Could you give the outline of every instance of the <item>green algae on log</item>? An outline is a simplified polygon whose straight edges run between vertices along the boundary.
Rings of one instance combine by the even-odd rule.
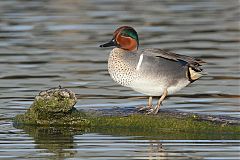
[[[104,132],[109,131],[115,132],[127,131],[132,134],[135,133],[139,133],[136,135],[152,136],[156,136],[161,134],[180,133],[196,133],[200,135],[209,134],[221,134],[220,138],[221,137],[232,137],[230,136],[236,137],[240,138],[239,134],[235,134],[240,132],[240,126],[233,125],[217,124],[205,121],[199,121],[193,117],[188,117],[180,118],[172,117],[163,113],[159,116],[151,115],[142,115],[138,114],[126,116],[125,117],[121,116],[115,116],[93,117],[92,122],[91,128],[97,128],[96,130]],[[231,136],[227,135],[223,134],[231,134]]]
[[[213,134],[217,134],[221,137],[236,138],[240,138],[240,131],[239,118],[235,118],[226,116],[217,116],[203,115],[184,112],[180,112],[175,110],[163,109],[156,115],[149,115],[143,114],[138,112],[136,108],[132,107],[122,108],[103,109],[93,110],[89,117],[91,122],[91,128],[97,128],[92,130],[103,132],[120,132],[126,130],[131,134],[142,135],[154,136],[162,134],[175,133],[194,133],[204,135]],[[97,117],[93,114],[98,115]]]
[[[140,132],[155,134],[162,133],[166,131],[177,132],[205,132],[220,133],[227,134],[225,133],[235,134],[240,132],[239,118],[236,118],[224,116],[215,116],[195,114],[186,112],[180,112],[175,110],[165,109],[161,109],[158,115],[146,115],[142,113],[139,113],[137,109],[132,107],[105,109],[91,110],[84,110],[78,111],[74,106],[77,101],[75,94],[70,90],[62,88],[53,88],[39,93],[35,98],[34,102],[25,114],[17,115],[14,119],[15,126],[27,125],[46,126],[59,126],[76,127],[82,130],[88,129],[95,130],[115,129],[130,130]]]
[[[73,106],[76,104],[77,100],[75,93],[67,89],[59,87],[60,88],[54,88],[44,91],[40,92],[35,98],[33,103],[26,113],[19,115],[18,115],[14,118],[14,122],[18,124],[39,125],[50,125],[54,126],[58,125],[61,126],[65,125],[78,126],[89,126],[90,122],[87,118],[85,114],[85,113],[75,110],[77,109]]]

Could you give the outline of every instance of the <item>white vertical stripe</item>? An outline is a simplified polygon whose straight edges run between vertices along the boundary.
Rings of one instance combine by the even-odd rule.
[[[136,70],[139,70],[143,60],[143,54],[141,54],[137,65]]]

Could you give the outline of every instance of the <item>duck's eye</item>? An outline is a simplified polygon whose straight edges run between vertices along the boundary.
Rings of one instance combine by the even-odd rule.
[[[129,37],[129,35],[125,33],[121,33],[121,36],[125,37]]]

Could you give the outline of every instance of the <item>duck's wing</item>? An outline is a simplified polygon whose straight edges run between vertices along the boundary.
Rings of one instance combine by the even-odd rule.
[[[163,58],[171,60],[181,62],[179,63],[185,62],[185,64],[186,64],[194,70],[198,72],[200,72],[202,71],[201,67],[200,67],[202,63],[206,63],[203,60],[189,56],[177,54],[172,52],[161,49],[146,49],[141,52],[141,53],[145,55],[152,56],[156,57]]]

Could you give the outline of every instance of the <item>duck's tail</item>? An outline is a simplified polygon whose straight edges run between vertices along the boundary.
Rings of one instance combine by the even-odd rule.
[[[191,83],[192,82],[193,82],[198,79],[205,75],[207,75],[207,73],[206,72],[202,72],[202,68],[201,70],[196,70],[189,66],[188,69],[187,73],[187,77]]]

